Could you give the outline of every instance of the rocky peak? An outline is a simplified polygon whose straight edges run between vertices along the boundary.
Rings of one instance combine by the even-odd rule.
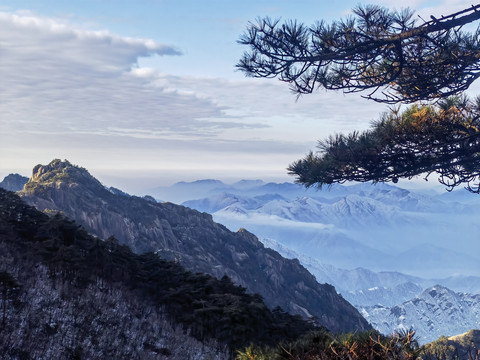
[[[50,197],[55,195],[52,189],[70,189],[70,191],[77,189],[83,192],[87,190],[91,196],[103,195],[109,192],[103,185],[84,168],[73,165],[67,160],[62,161],[56,158],[47,165],[38,165],[34,167],[32,175],[21,192],[25,195],[39,193],[49,194]]]
[[[99,189],[103,187],[100,182],[96,179],[84,168],[72,165],[68,160],[61,161],[60,159],[55,159],[47,165],[42,165],[40,164],[34,167],[31,177],[27,185],[39,184],[38,185],[54,183],[65,183],[70,185],[74,184],[86,186],[90,188],[98,187]]]

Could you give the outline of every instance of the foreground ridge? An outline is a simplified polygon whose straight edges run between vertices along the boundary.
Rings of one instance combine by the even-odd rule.
[[[187,354],[208,353],[215,358],[225,358],[229,351],[252,342],[260,344],[274,344],[279,341],[292,340],[314,327],[310,324],[278,309],[270,311],[258,295],[245,293],[245,289],[234,285],[227,277],[218,280],[210,276],[186,271],[178,264],[161,259],[153,253],[135,254],[112,237],[104,241],[90,235],[74,222],[59,215],[50,217],[23,203],[17,195],[0,189],[0,285],[2,289],[2,315],[0,331],[0,353],[8,354],[8,358],[136,358],[149,359],[161,355],[171,355],[181,360]]]

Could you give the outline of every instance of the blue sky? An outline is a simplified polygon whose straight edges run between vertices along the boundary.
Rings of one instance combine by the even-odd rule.
[[[0,7],[0,178],[14,171],[28,176],[37,163],[45,164],[55,158],[65,159],[84,167],[106,184],[120,187],[133,193],[140,193],[153,186],[203,178],[217,178],[228,182],[244,178],[261,178],[266,180],[293,181],[286,173],[286,167],[315,147],[317,140],[334,133],[366,129],[385,109],[384,105],[372,103],[355,95],[320,92],[296,100],[286,85],[274,80],[247,79],[233,68],[245,49],[236,42],[248,23],[258,17],[294,19],[310,24],[319,19],[330,21],[347,15],[352,7],[358,4],[376,3],[393,8],[397,1],[260,1],[121,0],[43,1],[2,0]],[[413,0],[401,2],[426,18],[460,10],[472,4],[466,1],[430,1]]]

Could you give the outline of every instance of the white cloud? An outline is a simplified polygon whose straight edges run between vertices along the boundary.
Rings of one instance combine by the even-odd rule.
[[[359,98],[328,92],[303,97],[297,102],[286,85],[275,80],[242,79],[238,80],[174,76],[162,73],[159,69],[139,68],[139,57],[180,55],[174,46],[163,45],[148,39],[125,38],[106,31],[94,31],[78,29],[68,23],[31,14],[0,13],[0,137],[1,169],[18,168],[22,162],[27,169],[38,163],[45,163],[54,158],[66,158],[82,166],[101,168],[106,162],[128,168],[149,167],[208,168],[226,172],[236,168],[243,173],[247,168],[273,171],[284,174],[286,166],[314,146],[316,140],[336,131],[349,131],[367,126],[369,121],[376,118],[383,107]]]
[[[276,124],[267,120],[281,117],[300,118],[304,121],[344,119],[350,108],[352,123],[356,123],[362,111],[352,107],[338,108],[343,99],[339,94],[315,95],[302,98],[297,102],[286,86],[275,81],[266,81],[247,79],[241,81],[168,76],[153,69],[136,67],[138,58],[151,55],[180,55],[175,47],[158,44],[151,40],[119,37],[106,31],[93,31],[79,30],[56,20],[30,15],[0,13],[0,49],[2,60],[0,64],[2,102],[0,104],[0,121],[10,131],[86,133],[142,137],[182,136],[199,138],[216,134],[229,129],[265,129]],[[349,104],[367,103],[353,96]],[[377,110],[369,119],[376,118]]]
[[[174,47],[157,43],[149,39],[144,39],[121,37],[104,30],[98,31],[78,30],[68,24],[49,18],[42,17],[30,14],[26,15],[0,13],[0,20],[2,44],[10,59],[20,60],[31,53],[42,57],[34,60],[66,61],[68,65],[82,64],[84,66],[94,67],[99,71],[118,71],[127,70],[136,62],[139,57],[154,55],[181,55],[180,51]]]
[[[2,100],[0,104],[0,118],[3,128],[10,131],[96,132],[106,134],[113,128],[137,129],[141,131],[149,130],[168,133],[173,131],[186,132],[205,126],[198,119],[219,116],[223,111],[210,101],[150,86],[148,79],[131,75],[130,70],[135,67],[139,57],[152,55],[180,55],[174,47],[160,44],[150,40],[119,37],[106,31],[87,31],[74,29],[62,23],[39,17],[0,13],[0,67]]]
[[[319,91],[313,94],[305,95],[296,100],[296,96],[289,91],[288,85],[275,79],[253,79],[249,78],[241,80],[204,79],[174,76],[158,73],[150,73],[150,77],[155,85],[167,89],[188,93],[204,99],[210,99],[223,109],[228,116],[241,119],[242,122],[247,124],[260,119],[271,126],[265,131],[274,132],[276,124],[280,124],[284,130],[286,126],[301,127],[304,135],[322,136],[310,133],[318,127],[325,129],[321,132],[325,135],[333,131],[348,131],[368,125],[370,121],[377,119],[379,114],[386,110],[385,106],[362,98],[356,94],[344,94],[340,92]],[[285,132],[286,138],[292,138],[292,133]]]

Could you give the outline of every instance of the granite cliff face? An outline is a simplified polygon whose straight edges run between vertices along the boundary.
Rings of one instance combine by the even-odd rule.
[[[154,251],[163,258],[179,261],[187,270],[207,273],[219,278],[226,274],[236,283],[263,297],[269,307],[279,306],[291,313],[316,317],[321,324],[333,331],[369,330],[370,326],[354,307],[336,293],[332,286],[319,284],[312,275],[295,260],[285,259],[275,251],[264,247],[253,234],[241,229],[237,232],[232,232],[222,225],[215,223],[210,215],[170,203],[156,203],[143,198],[115,194],[108,190],[85,169],[73,165],[66,161],[55,160],[46,166],[38,165],[34,168],[32,176],[20,194],[25,201],[43,211],[60,211],[83,226],[90,232],[103,239],[113,236],[139,253]]]

